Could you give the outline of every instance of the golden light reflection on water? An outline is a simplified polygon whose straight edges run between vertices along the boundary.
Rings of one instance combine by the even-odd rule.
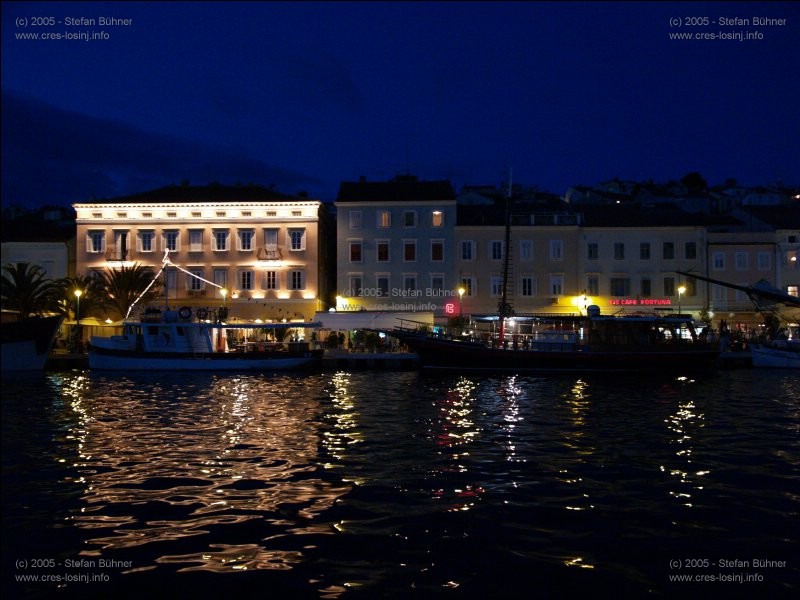
[[[351,488],[349,484],[320,478],[321,423],[325,418],[318,394],[310,391],[302,379],[288,379],[277,385],[275,380],[256,376],[180,378],[168,384],[123,379],[103,382],[102,388],[115,390],[101,398],[91,396],[92,381],[84,374],[65,375],[60,383],[63,397],[75,417],[67,438],[75,441],[77,475],[70,482],[82,488],[82,509],[70,519],[77,528],[98,531],[81,554],[88,557],[101,556],[108,551],[191,538],[202,539],[215,532],[244,525],[264,534],[261,544],[221,543],[216,532],[213,543],[197,553],[160,556],[157,563],[188,564],[184,569],[223,572],[251,569],[285,569],[303,559],[301,552],[274,531],[291,531],[293,535],[332,535],[332,531],[311,522]],[[345,409],[347,394],[337,395],[333,419],[343,431],[339,439],[352,438],[352,413]],[[344,382],[335,379],[336,388],[346,389]]]
[[[693,437],[697,431],[705,426],[705,417],[690,398],[679,399],[675,412],[665,420],[666,426],[671,435],[671,442],[675,447],[676,466],[661,465],[660,470],[669,474],[678,484],[677,488],[669,492],[670,496],[677,498],[685,507],[692,507],[693,492],[704,488],[703,477],[709,475],[710,471],[701,469],[697,470],[693,469],[694,461]],[[694,382],[686,378],[678,378],[677,381],[682,385],[690,385]],[[681,388],[675,388],[674,393]]]

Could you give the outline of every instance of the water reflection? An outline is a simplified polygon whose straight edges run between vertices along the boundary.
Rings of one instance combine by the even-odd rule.
[[[694,382],[686,378],[679,378],[674,385],[667,386],[661,390],[664,395],[677,397],[677,402],[674,413],[670,415],[665,421],[667,429],[670,433],[670,443],[674,448],[675,464],[670,466],[662,465],[660,470],[669,474],[678,483],[678,487],[669,491],[670,496],[675,497],[684,507],[693,507],[692,495],[694,490],[702,490],[704,486],[702,478],[708,475],[711,471],[698,469],[694,465],[694,439],[705,426],[705,417],[702,411],[698,409],[692,396],[686,394],[685,386],[690,386]]]
[[[71,519],[78,528],[95,531],[81,555],[94,558],[110,551],[158,543],[167,551],[155,562],[184,566],[181,570],[205,570],[219,572],[253,569],[285,569],[303,558],[293,543],[287,549],[285,535],[331,534],[329,530],[311,522],[351,488],[346,484],[320,477],[321,450],[330,446],[320,439],[321,424],[324,419],[319,386],[310,386],[307,380],[288,378],[278,380],[255,376],[177,376],[159,381],[147,379],[93,380],[82,374],[65,375],[58,385],[75,418],[66,439],[74,441],[77,457],[72,482],[82,487],[82,509]],[[256,532],[262,543],[221,543],[217,534],[213,543],[203,544],[202,539],[221,529],[233,535],[243,525],[250,541]],[[167,550],[184,538],[197,538],[193,545],[206,548],[193,553],[173,554]],[[153,568],[139,563],[136,568]]]

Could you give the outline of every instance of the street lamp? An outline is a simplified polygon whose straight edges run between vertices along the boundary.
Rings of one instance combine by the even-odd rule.
[[[82,294],[82,290],[78,289],[74,289],[74,294],[76,298],[76,325],[80,326],[80,298]]]
[[[220,293],[223,299],[223,306],[224,306],[226,302],[227,290],[226,288],[221,288],[220,291]]]
[[[462,299],[465,292],[466,291],[464,287],[459,287],[457,291],[458,291],[459,299],[459,313],[460,319],[464,320],[463,319],[463,310]]]
[[[686,291],[686,290],[685,286],[680,286],[677,291],[678,291],[679,305],[679,314],[681,314],[681,308],[682,296]]]

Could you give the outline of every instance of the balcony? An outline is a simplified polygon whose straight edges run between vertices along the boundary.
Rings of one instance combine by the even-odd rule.
[[[259,247],[257,250],[257,259],[260,261],[273,261],[275,262],[283,260],[282,254],[280,248],[271,248]]]

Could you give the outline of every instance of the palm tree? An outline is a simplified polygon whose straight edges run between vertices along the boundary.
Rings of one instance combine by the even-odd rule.
[[[119,319],[126,317],[129,309],[137,300],[143,305],[159,296],[159,285],[157,281],[154,285],[154,274],[151,268],[137,263],[129,267],[123,266],[118,269],[110,269],[102,274],[102,278],[106,297],[106,307]]]
[[[60,312],[58,301],[58,286],[50,279],[46,278],[46,272],[42,267],[28,263],[21,262],[14,264],[8,264],[3,267],[2,282],[2,298],[3,308],[18,311],[23,318],[32,315],[40,316],[46,313]]]
[[[59,297],[62,314],[69,315],[71,311],[75,317],[104,317],[104,308],[106,304],[106,296],[102,279],[92,276],[82,276],[78,275],[73,278],[65,278],[55,282],[59,289]],[[75,291],[80,291],[80,315],[77,314],[78,303]]]

